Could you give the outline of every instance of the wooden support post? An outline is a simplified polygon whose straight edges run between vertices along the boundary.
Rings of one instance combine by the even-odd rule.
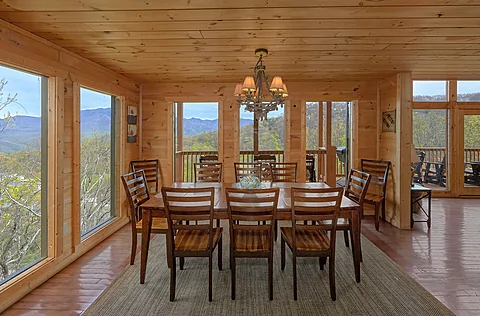
[[[327,152],[327,159],[326,178],[326,182],[329,186],[336,187],[336,157],[335,159],[336,151],[336,147],[331,145],[332,133],[332,102],[328,101],[326,107],[326,142],[325,144]]]
[[[410,192],[411,188],[411,147],[413,146],[412,139],[412,91],[413,85],[410,73],[401,73],[397,75],[396,120],[396,158],[397,164],[394,168],[395,178],[397,182],[394,188],[395,192],[395,201],[398,214],[400,214],[399,224],[402,229],[410,228],[411,196]]]
[[[177,135],[173,138],[177,140],[174,149],[175,165],[175,181],[179,181],[179,182],[183,181],[183,172],[184,168],[183,161],[183,136],[184,132],[183,123],[183,102],[177,102],[176,105],[176,131]]]

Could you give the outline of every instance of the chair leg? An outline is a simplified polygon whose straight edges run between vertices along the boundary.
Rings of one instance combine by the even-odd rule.
[[[132,228],[132,245],[131,252],[130,265],[133,265],[135,260],[137,244],[137,230]]]
[[[231,268],[231,299],[234,300],[235,300],[236,287],[236,265],[235,258],[232,253],[230,262]]]
[[[329,277],[331,298],[334,302],[336,300],[336,296],[335,277],[335,260],[333,256],[330,256],[329,259]]]
[[[172,261],[171,259],[170,278],[170,301],[172,301],[173,302],[175,298],[175,292],[176,274],[176,260],[174,256]]]
[[[348,230],[345,230],[343,231],[344,235],[345,246],[348,247],[349,247],[349,241]]]
[[[385,222],[386,220],[386,211],[385,209],[386,201],[384,198],[382,201],[382,221]]]
[[[281,240],[281,270],[283,271],[285,268],[285,241],[282,235]]]
[[[274,238],[275,242],[277,240],[278,230],[278,222],[279,221],[275,220],[273,230],[274,228]]]
[[[293,255],[293,273],[294,293],[294,299],[296,302],[297,298],[297,276],[296,257],[297,256]]]
[[[218,244],[218,267],[219,271],[222,271],[222,238],[221,236]]]
[[[320,270],[324,270],[324,267],[326,263],[326,257],[319,257]]]
[[[183,257],[179,257],[180,266],[180,270],[184,270],[184,266],[185,258]]]
[[[378,204],[375,204],[375,228],[378,232],[379,230],[379,218],[380,212],[379,208],[380,204],[376,203]]]
[[[273,251],[272,249],[269,257],[268,260],[268,280],[269,298],[271,300],[273,300]]]
[[[212,252],[210,252],[209,261],[209,302],[213,301],[212,300],[212,269],[213,263],[212,256]]]
[[[220,219],[217,219],[216,222],[216,227],[220,227]]]

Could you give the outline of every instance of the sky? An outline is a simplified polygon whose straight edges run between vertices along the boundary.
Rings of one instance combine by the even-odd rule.
[[[11,115],[19,115],[40,116],[40,77],[35,75],[5,67],[0,65],[0,79],[5,78],[8,83],[3,87],[3,101],[5,101],[8,94],[13,95],[17,94],[17,102],[0,111],[0,118],[5,117],[6,111],[10,111]],[[189,118],[194,117],[204,119],[218,119],[218,103],[184,103],[184,117]],[[81,109],[88,109],[110,107],[110,96],[101,93],[86,89],[81,89]],[[413,88],[414,95],[440,95],[445,94],[446,88],[445,81],[414,81]],[[480,92],[480,81],[463,81],[459,82],[458,93],[471,93]],[[240,118],[253,119],[253,113],[240,110]],[[275,113],[269,113],[268,117],[283,115],[285,109],[281,108]]]

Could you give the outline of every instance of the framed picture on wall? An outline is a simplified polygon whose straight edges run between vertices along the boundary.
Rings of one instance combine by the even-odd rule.
[[[382,113],[382,132],[396,132],[396,110],[392,110],[390,111],[386,111]]]
[[[127,143],[133,143],[137,142],[137,108],[134,106],[128,106],[127,121]]]

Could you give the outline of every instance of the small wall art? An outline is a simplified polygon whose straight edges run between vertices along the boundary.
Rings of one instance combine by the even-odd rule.
[[[382,113],[382,132],[396,132],[396,110],[392,110],[390,111],[386,111]]]
[[[127,121],[127,143],[136,143],[137,141],[137,107],[135,106],[128,106]]]

